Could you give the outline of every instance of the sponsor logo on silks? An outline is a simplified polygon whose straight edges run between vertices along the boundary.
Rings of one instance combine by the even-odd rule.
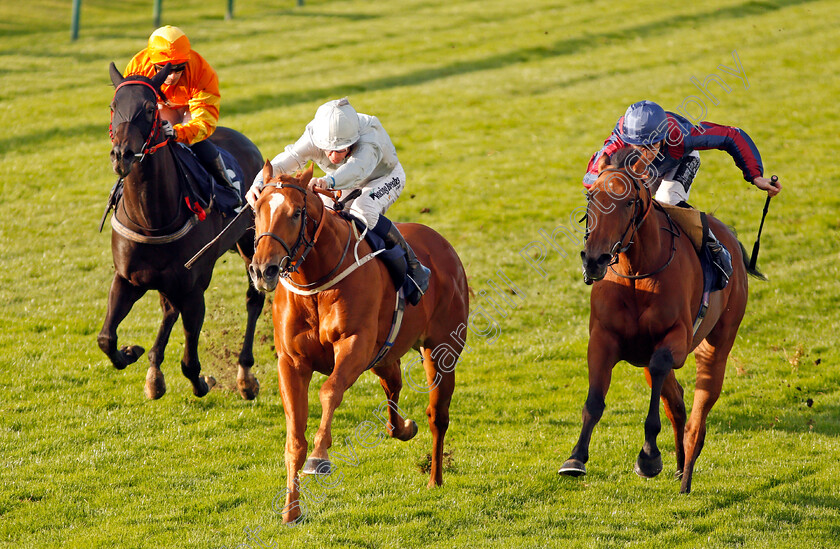
[[[381,198],[400,185],[400,179],[397,177],[393,177],[390,181],[386,183],[374,191],[369,194],[370,198],[377,199]]]

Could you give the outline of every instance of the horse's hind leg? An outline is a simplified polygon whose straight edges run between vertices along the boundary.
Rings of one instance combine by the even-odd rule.
[[[686,410],[684,400],[684,393],[683,389],[677,380],[674,372],[672,369],[666,377],[662,387],[661,396],[666,416],[672,425],[675,439],[675,448],[677,468],[675,475],[676,478],[682,478],[685,460],[684,441],[686,418]],[[645,367],[645,374],[648,385],[652,387],[652,380],[650,374],[649,369]]]
[[[686,430],[684,442],[686,459],[684,472],[681,487],[681,493],[687,493],[691,492],[691,486],[694,466],[704,444],[706,432],[706,421],[708,414],[720,395],[724,378],[726,361],[734,339],[732,342],[717,348],[713,346],[705,339],[694,351],[697,368],[697,380],[691,414]]]
[[[415,421],[403,418],[398,407],[399,397],[402,386],[402,379],[399,359],[394,363],[373,369],[374,373],[380,377],[380,383],[385,393],[387,400],[381,403],[374,414],[382,420],[387,416],[386,431],[389,436],[404,441],[410,440],[418,433],[418,427]]]
[[[181,365],[182,373],[192,383],[194,396],[203,397],[215,384],[215,378],[200,375],[201,367],[198,356],[198,342],[205,315],[205,306],[203,292],[200,290],[196,290],[184,298],[181,309],[185,338],[185,347]]]
[[[429,487],[439,486],[443,484],[443,460],[445,435],[449,425],[449,410],[455,383],[454,363],[452,368],[442,368],[440,363],[433,355],[433,349],[439,349],[430,345],[422,349],[424,370],[426,374],[427,386],[431,388],[429,395],[429,403],[426,412],[433,439],[433,444]],[[450,358],[453,358],[452,354],[444,354]],[[449,345],[444,349],[452,349]],[[453,356],[456,361],[458,356]]]
[[[256,324],[264,306],[265,294],[255,289],[249,278],[248,289],[246,295],[247,323],[243,345],[239,357],[239,365],[237,379],[237,386],[242,397],[247,400],[253,400],[259,393],[260,387],[259,382],[251,371],[254,362],[253,347]]]
[[[164,352],[169,340],[172,329],[179,316],[179,311],[166,296],[160,293],[160,302],[163,318],[155,341],[153,346],[149,352],[149,357],[150,365],[147,373],[145,387],[145,395],[150,399],[159,399],[165,394],[166,390],[165,379],[160,367],[164,359]]]
[[[117,348],[117,328],[129,313],[132,307],[145,293],[145,289],[134,286],[118,274],[115,274],[109,292],[107,312],[102,328],[97,338],[98,346],[109,358],[114,366],[120,370],[133,363],[146,351],[142,346],[125,346],[120,349]]]

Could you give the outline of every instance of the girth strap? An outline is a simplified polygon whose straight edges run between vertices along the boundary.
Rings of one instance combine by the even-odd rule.
[[[364,370],[367,370],[375,366],[391,349],[399,332],[403,318],[405,307],[405,299],[403,290],[401,287],[396,296],[396,302],[391,328],[385,342],[377,354]]]

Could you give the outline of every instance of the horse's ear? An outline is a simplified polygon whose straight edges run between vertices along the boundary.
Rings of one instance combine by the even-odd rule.
[[[164,67],[157,72],[153,78],[152,76],[151,83],[154,85],[155,89],[160,90],[160,86],[164,83],[170,72],[172,67],[171,63],[167,63]]]
[[[598,174],[610,165],[610,156],[605,153],[599,158],[597,167],[598,169]]]
[[[649,164],[644,159],[643,155],[639,155],[637,160],[633,164],[631,168],[631,172],[639,179],[646,179],[650,176],[647,169]]]
[[[263,169],[262,176],[263,185],[267,183],[272,179],[273,175],[273,167],[270,160],[266,159]]]
[[[125,80],[121,73],[117,68],[113,61],[111,62],[109,68],[110,76],[113,84],[115,88]]]
[[[300,180],[303,185],[307,185],[311,179],[313,175],[314,167],[314,163],[309,163],[308,167],[300,174]]]

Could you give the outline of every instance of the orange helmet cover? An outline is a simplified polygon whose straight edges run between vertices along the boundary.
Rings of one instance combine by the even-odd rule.
[[[149,38],[147,51],[150,61],[154,64],[164,64],[168,62],[174,64],[184,63],[189,60],[191,49],[190,43],[188,38],[180,28],[168,25],[155,30]]]

